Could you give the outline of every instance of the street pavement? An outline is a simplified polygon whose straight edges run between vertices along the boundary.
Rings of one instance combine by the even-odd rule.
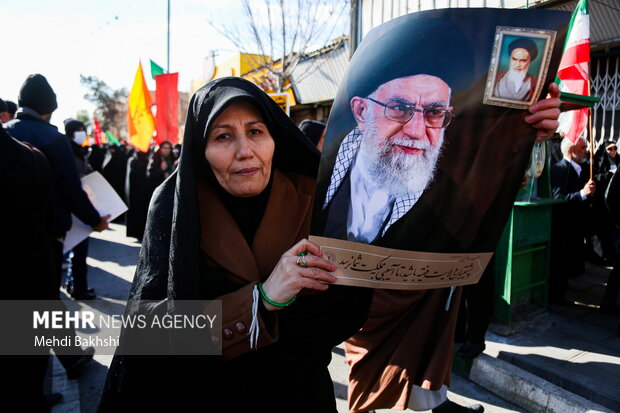
[[[125,237],[125,225],[111,224],[110,229],[100,233],[94,233],[91,237],[89,255],[87,262],[89,267],[88,272],[89,286],[95,288],[99,300],[103,300],[104,304],[110,307],[119,307],[127,297],[139,255],[140,245],[135,239]],[[95,354],[93,362],[78,380],[67,380],[62,368],[55,358],[52,364],[52,388],[64,394],[64,400],[53,409],[53,413],[95,413],[107,371],[112,359],[111,355]],[[485,406],[486,412],[496,413],[519,412],[526,411],[511,404],[470,381],[453,374],[448,398],[463,405],[479,403]],[[341,344],[332,351],[333,358],[329,368],[333,379],[339,413],[347,413],[346,397],[347,389],[348,366],[345,362],[343,346]],[[382,413],[395,412],[397,410],[377,410]]]

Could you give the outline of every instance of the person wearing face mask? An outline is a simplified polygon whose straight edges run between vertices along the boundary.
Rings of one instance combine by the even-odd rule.
[[[86,259],[88,254],[89,237],[86,239],[74,247],[72,251],[73,255],[71,259],[72,267],[72,279],[67,279],[67,290],[71,297],[78,300],[96,299],[94,288],[88,288]],[[86,157],[86,153],[82,145],[87,138],[85,124],[78,120],[69,118],[64,121],[65,133],[69,140],[78,173],[82,177],[92,172],[93,170]]]
[[[90,165],[86,157],[87,153],[82,146],[87,137],[85,125],[82,121],[70,118],[64,121],[65,133],[68,138],[73,153],[76,166],[81,178],[94,170]]]

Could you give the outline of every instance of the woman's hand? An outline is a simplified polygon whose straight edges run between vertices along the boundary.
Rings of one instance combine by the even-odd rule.
[[[306,239],[303,239],[289,250],[283,254],[278,263],[268,278],[263,285],[263,289],[266,295],[269,299],[278,303],[285,303],[299,293],[303,287],[315,290],[324,291],[329,287],[319,281],[330,283],[336,282],[336,277],[325,271],[334,271],[337,269],[336,265],[324,259],[319,246]],[[307,254],[303,258],[306,262],[305,267],[296,263],[302,251]],[[271,311],[281,309],[271,305],[263,300],[266,309]]]
[[[166,171],[167,169],[167,163],[166,161],[162,161],[160,165],[160,166],[162,170],[162,171]]]
[[[524,120],[537,130],[536,143],[541,142],[550,137],[556,131],[559,126],[558,120],[560,112],[560,104],[561,102],[559,98],[560,94],[559,86],[552,82],[549,86],[548,90],[550,97],[547,98],[536,103],[529,108],[530,115],[526,116]]]

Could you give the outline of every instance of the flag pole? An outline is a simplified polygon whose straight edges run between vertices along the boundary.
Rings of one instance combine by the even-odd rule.
[[[592,117],[593,117],[592,113],[594,109],[594,105],[588,109],[589,128],[590,154],[590,180],[593,180],[593,162],[594,148],[592,124]],[[588,95],[592,97],[591,82],[590,74],[591,72],[591,63],[592,62],[588,61]]]
[[[590,180],[594,179],[593,178],[593,156],[594,148],[593,144],[592,127],[592,113],[593,107],[592,107],[590,108],[589,109],[589,132],[590,140],[589,138],[590,144]]]
[[[167,73],[170,73],[170,0],[167,0]]]

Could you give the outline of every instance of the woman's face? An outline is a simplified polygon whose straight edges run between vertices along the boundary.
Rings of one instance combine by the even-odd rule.
[[[163,157],[167,157],[170,156],[171,152],[171,145],[167,144],[163,144],[160,148],[160,152]]]
[[[270,176],[275,144],[259,111],[250,104],[238,102],[232,104],[219,115],[208,132],[205,153],[206,159],[210,165],[219,184],[231,195],[239,197],[248,197],[260,194],[268,184]]]

